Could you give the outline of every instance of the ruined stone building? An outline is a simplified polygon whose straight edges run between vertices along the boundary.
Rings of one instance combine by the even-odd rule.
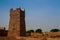
[[[26,36],[26,32],[25,21],[25,10],[20,8],[15,9],[17,10],[10,9],[10,16],[9,27],[8,32],[8,36]]]
[[[0,27],[0,36],[3,37],[7,36],[7,33],[9,31],[4,28],[6,27]]]

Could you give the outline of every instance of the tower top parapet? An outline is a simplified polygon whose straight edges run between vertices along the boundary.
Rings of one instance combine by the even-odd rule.
[[[25,11],[25,9],[23,8],[20,9],[23,11]]]
[[[12,8],[9,10],[12,11],[14,9]]]
[[[16,10],[20,10],[22,8],[16,8]]]
[[[24,8],[16,8],[16,10],[26,11],[25,10]],[[15,9],[11,8],[10,11],[13,11]]]

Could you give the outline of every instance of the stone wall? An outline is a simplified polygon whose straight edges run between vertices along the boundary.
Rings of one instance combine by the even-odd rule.
[[[60,38],[37,38],[25,37],[21,37],[20,40],[60,40]]]
[[[60,40],[60,38],[37,38],[25,37],[17,37],[19,38],[11,37],[0,37],[0,40]]]
[[[47,38],[47,40],[60,40],[60,38]]]
[[[31,37],[36,38],[42,38],[43,36],[43,34],[41,33],[37,33],[33,32],[35,33],[31,33]]]
[[[47,37],[50,37],[53,38],[51,37],[55,38],[56,37],[60,37],[60,31],[58,32],[47,32],[43,35]]]

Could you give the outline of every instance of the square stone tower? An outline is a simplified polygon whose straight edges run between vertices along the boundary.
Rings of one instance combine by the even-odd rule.
[[[14,36],[12,37],[19,36],[26,36],[26,32],[25,23],[25,10],[20,8],[15,9],[17,10],[10,9],[10,19],[9,24],[8,35],[9,37]]]

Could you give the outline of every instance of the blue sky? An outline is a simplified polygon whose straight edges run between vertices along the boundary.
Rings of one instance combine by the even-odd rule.
[[[26,13],[26,28],[27,30],[34,29],[35,30],[39,28],[43,30],[44,31],[48,31],[54,28],[56,28],[60,29],[60,0],[0,0],[0,26],[2,26],[8,28],[9,22],[9,14],[10,8],[16,9],[16,8],[20,7],[25,9]]]

